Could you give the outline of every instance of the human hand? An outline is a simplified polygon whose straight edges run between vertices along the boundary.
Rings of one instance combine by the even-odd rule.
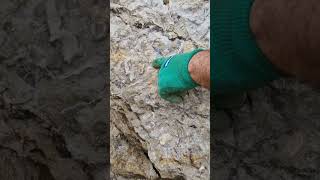
[[[178,103],[183,101],[183,97],[187,91],[194,88],[198,86],[198,85],[191,77],[189,73],[188,66],[191,59],[193,55],[194,55],[203,49],[195,49],[193,51],[168,57],[163,57],[155,59],[152,63],[152,66],[157,69],[159,69],[158,78],[158,90],[160,97],[170,102],[174,103]]]

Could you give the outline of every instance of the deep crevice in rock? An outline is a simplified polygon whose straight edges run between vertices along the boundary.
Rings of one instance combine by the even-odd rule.
[[[153,162],[151,161],[147,152],[144,152],[144,154],[148,160],[149,160],[152,165],[154,171],[155,171],[159,178],[161,178],[161,175],[159,171],[155,166]]]

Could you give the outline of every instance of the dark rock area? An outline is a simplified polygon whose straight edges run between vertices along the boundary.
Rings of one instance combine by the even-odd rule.
[[[319,90],[313,89],[307,86],[292,80],[280,80],[264,88],[248,93],[247,98],[244,105],[238,108],[220,110],[213,113],[212,122],[213,129],[211,141],[211,169],[212,179],[227,180],[316,180],[320,179],[320,101]]]
[[[107,7],[107,1],[97,0],[70,0],[66,1],[54,0],[1,0],[0,13],[0,162],[0,180],[105,180],[107,156],[107,123],[106,98],[107,88],[106,79],[108,50],[107,49],[107,36],[109,29]]]

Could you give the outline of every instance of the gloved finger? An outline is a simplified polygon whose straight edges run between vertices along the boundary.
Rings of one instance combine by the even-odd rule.
[[[166,100],[170,102],[171,103],[181,103],[183,101],[183,97],[181,95],[177,94],[165,94],[167,95],[163,95],[161,96],[160,94],[161,97]]]
[[[159,69],[166,60],[168,58],[162,57],[160,58],[156,58],[154,61],[153,59],[152,66],[153,67],[157,69]]]
[[[169,89],[164,89],[159,92],[160,97],[172,103],[179,103],[183,101],[183,96],[187,93],[184,91],[172,91]]]

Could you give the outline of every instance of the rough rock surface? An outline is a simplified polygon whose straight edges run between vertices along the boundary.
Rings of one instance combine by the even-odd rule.
[[[108,28],[106,21],[106,1],[80,0],[65,1],[55,0],[1,0],[0,13],[0,161],[0,180],[105,180],[106,169],[107,141],[105,137],[107,132],[106,123],[106,88],[105,78],[107,53],[105,47],[105,41]]]
[[[241,108],[230,110],[222,110],[213,112],[212,123],[213,127],[212,145],[211,170],[213,179],[226,180],[234,179],[239,180],[320,180],[320,92],[307,86],[292,80],[280,80],[264,88],[248,93],[247,100]]]
[[[151,62],[158,55],[157,51],[165,55],[170,55],[182,48],[185,52],[197,47],[208,48],[209,44],[209,23],[209,2],[204,0],[187,1],[181,0],[168,1],[158,0],[112,0],[111,5],[110,25],[111,49],[111,154],[112,173],[114,179],[154,179],[158,178],[177,179],[209,179],[209,173],[210,134],[209,127],[209,92],[199,88],[189,93],[182,104],[174,105],[160,99],[157,93],[157,71],[151,67]]]

